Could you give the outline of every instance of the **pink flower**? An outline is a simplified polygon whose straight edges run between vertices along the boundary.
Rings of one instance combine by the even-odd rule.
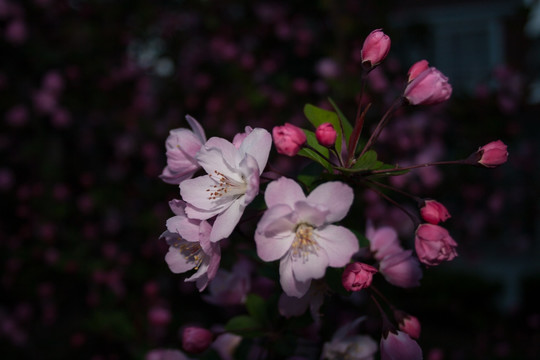
[[[371,285],[373,274],[377,273],[377,269],[369,265],[362,263],[357,262],[348,264],[347,265],[344,270],[342,277],[342,283],[345,289],[349,291],[358,291],[368,287]]]
[[[327,267],[342,267],[349,263],[351,256],[360,249],[355,235],[345,227],[330,225],[344,218],[353,202],[353,190],[346,184],[339,182],[327,182],[317,187],[306,198],[299,184],[292,180],[283,177],[268,184],[265,194],[265,199],[268,209],[258,223],[255,235],[258,256],[265,261],[272,261],[280,259],[280,282],[285,293],[289,296],[302,297],[309,289],[312,279],[319,279],[324,276]]]
[[[324,344],[321,359],[343,359],[366,360],[373,360],[378,347],[376,342],[369,336],[365,335],[358,335],[354,334],[356,328],[366,317],[361,317],[351,322],[346,324],[338,329],[333,336],[331,341]]]
[[[425,60],[420,60],[411,66],[408,72],[408,81],[409,83],[417,77],[424,71],[428,69],[429,65],[429,63]]]
[[[402,250],[399,252],[391,254],[384,257],[380,263],[379,268],[380,273],[383,275],[388,282],[396,286],[407,288],[415,287],[420,285],[420,280],[422,277],[422,272],[418,260],[412,256],[412,250]]]
[[[318,142],[321,146],[329,147],[333,146],[335,142],[337,137],[337,133],[331,123],[323,123],[317,127],[315,134]]]
[[[200,167],[195,158],[195,156],[202,146],[206,141],[205,133],[201,125],[191,116],[187,115],[186,119],[190,125],[193,131],[183,128],[171,130],[169,136],[166,141],[167,157],[167,165],[160,176],[163,181],[170,184],[178,184],[184,180],[191,178]]]
[[[430,67],[415,77],[407,86],[404,92],[404,96],[411,105],[424,105],[435,104],[443,102],[450,98],[452,91],[452,87],[448,82],[448,78],[441,73],[440,71],[433,67]]]
[[[426,200],[424,206],[420,209],[420,213],[423,219],[429,223],[433,224],[437,224],[446,220],[451,217],[448,211],[445,206],[438,202],[434,200]]]
[[[184,350],[191,353],[200,353],[204,351],[209,348],[213,341],[214,337],[213,333],[206,329],[198,327],[186,327],[182,332],[182,345]]]
[[[381,360],[422,360],[422,351],[418,343],[407,334],[401,331],[390,331],[381,338],[380,348],[381,354]]]
[[[507,147],[501,140],[497,140],[489,143],[479,148],[478,153],[480,153],[481,157],[478,163],[486,167],[491,168],[495,167],[502,164],[506,162],[508,156]]]
[[[278,153],[289,156],[295,156],[298,152],[306,142],[306,136],[304,132],[300,128],[293,125],[289,123],[286,123],[282,126],[278,126],[274,127],[272,133],[274,144]]]
[[[192,219],[188,219],[185,213],[185,202],[178,200],[173,200],[169,203],[171,210],[177,215],[167,220],[167,230],[160,236],[166,241],[169,246],[169,250],[165,257],[166,262],[173,273],[182,273],[193,269],[197,270],[191,277],[185,280],[189,282],[195,281],[199,291],[203,291],[211,280],[214,278],[219,267],[221,256],[220,248],[219,244],[211,243],[209,238],[212,227],[208,222]]]
[[[188,217],[201,220],[205,220],[217,215],[210,234],[210,241],[215,242],[228,237],[237,225],[246,207],[255,197],[259,191],[259,178],[266,165],[271,147],[271,137],[267,130],[260,128],[255,128],[247,135],[238,148],[224,139],[215,137],[208,140],[195,157],[208,175],[186,180],[180,183],[180,192],[183,199],[188,203],[186,210]]]
[[[418,319],[411,315],[405,313],[401,311],[396,311],[395,314],[396,319],[398,322],[399,329],[409,335],[412,339],[417,339],[420,337],[421,329],[421,325]]]
[[[373,67],[381,62],[387,55],[390,49],[391,41],[389,37],[380,29],[376,29],[369,34],[365,40],[361,51],[362,61],[363,64],[367,63],[368,67]]]
[[[416,252],[420,261],[427,265],[434,266],[439,264],[444,261],[449,261],[453,259],[457,256],[456,248],[457,244],[449,234],[447,230],[437,225],[429,224],[421,224],[416,231],[415,244]]]
[[[397,232],[392,228],[387,226],[375,229],[370,221],[368,223],[366,231],[366,236],[370,243],[370,250],[375,253],[375,259],[380,260],[389,255],[404,251],[400,245]]]

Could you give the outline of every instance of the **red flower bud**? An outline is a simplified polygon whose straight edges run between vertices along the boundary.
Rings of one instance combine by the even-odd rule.
[[[286,123],[282,126],[278,126],[274,127],[272,132],[274,144],[279,154],[283,154],[289,156],[295,156],[305,143],[306,141],[306,136],[300,128],[289,123]]]
[[[362,60],[362,64],[368,63],[369,67],[373,67],[381,62],[387,55],[390,49],[391,41],[389,37],[380,29],[376,29],[369,34],[365,40],[361,52]]]
[[[396,310],[394,313],[395,318],[398,323],[399,329],[400,330],[408,334],[411,338],[418,339],[420,335],[421,331],[421,324],[417,318],[400,310]]]
[[[507,147],[501,140],[497,140],[489,143],[479,148],[478,152],[482,155],[478,163],[486,167],[491,168],[495,167],[502,164],[506,162],[508,156]]]
[[[426,200],[424,206],[420,209],[420,213],[423,219],[429,223],[437,225],[439,222],[443,222],[450,218],[451,216],[445,206],[438,202],[434,200]]]
[[[182,345],[184,350],[191,353],[200,353],[204,351],[212,344],[213,340],[213,334],[208,330],[203,328],[195,327],[185,327],[182,333]]]
[[[429,224],[422,224],[416,229],[415,246],[416,252],[418,257],[421,262],[427,265],[434,266],[439,264],[444,261],[449,261],[457,256],[456,248],[457,244],[449,234],[447,230],[437,225]]]
[[[342,276],[342,283],[345,289],[349,291],[357,291],[361,290],[370,286],[372,281],[372,277],[377,271],[377,269],[369,265],[362,263],[357,262],[355,263],[350,263],[345,267],[344,272]]]
[[[426,60],[420,60],[411,66],[408,72],[408,82],[410,82],[413,80],[420,74],[424,71],[428,69],[429,65],[428,61]]]
[[[335,142],[337,137],[337,133],[331,123],[323,123],[317,127],[315,134],[318,142],[321,146],[329,147],[333,146]]]
[[[426,105],[440,103],[446,101],[452,95],[452,87],[448,82],[448,78],[435,68],[431,67],[423,71],[414,78],[407,86],[404,92],[404,97],[413,105]]]

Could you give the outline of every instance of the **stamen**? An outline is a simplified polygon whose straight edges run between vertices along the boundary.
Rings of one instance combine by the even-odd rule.
[[[208,175],[218,184],[212,186],[205,191],[210,192],[208,199],[211,200],[215,200],[222,197],[226,195],[235,196],[239,196],[245,194],[247,189],[247,185],[243,177],[241,182],[230,178],[222,173],[215,170],[213,174]]]
[[[174,247],[179,249],[180,252],[188,262],[195,262],[195,270],[199,270],[198,269],[203,260],[204,256],[202,249],[199,243],[189,243],[185,242],[180,244],[175,244]]]
[[[309,225],[305,224],[300,224],[297,228],[296,232],[296,236],[291,247],[291,253],[293,260],[301,258],[303,263],[307,262],[310,254],[316,254],[320,248],[316,241],[313,238],[313,227]]]

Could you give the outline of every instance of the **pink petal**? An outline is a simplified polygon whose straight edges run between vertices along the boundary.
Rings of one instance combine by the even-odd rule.
[[[309,203],[324,205],[329,209],[329,213],[327,217],[327,222],[330,223],[342,220],[347,214],[353,202],[354,197],[354,193],[351,187],[342,182],[327,182],[320,185],[309,194],[307,198]]]
[[[312,279],[321,279],[325,274],[326,268],[328,265],[328,258],[325,252],[320,250],[316,252],[304,252],[297,257],[293,257],[289,252],[289,256],[295,280],[302,282],[309,281]]]
[[[201,167],[211,176],[218,176],[218,173],[222,174],[229,178],[233,179],[236,181],[242,181],[241,175],[235,170],[238,166],[241,159],[236,148],[232,144],[221,138],[211,138],[200,150],[196,157]],[[218,143],[220,147],[214,146],[213,147],[206,145],[212,142]]]
[[[355,235],[348,229],[342,226],[328,225],[321,228],[317,228],[314,232],[316,240],[326,253],[328,257],[328,265],[332,267],[343,267],[349,262],[352,255],[356,253],[359,249],[358,241]]]
[[[188,262],[186,258],[180,253],[179,249],[171,246],[168,252],[165,256],[165,260],[167,263],[170,269],[173,273],[182,273],[190,270],[195,267],[195,262]]]
[[[305,201],[306,197],[300,185],[293,180],[283,177],[270,183],[267,187],[265,193],[265,201],[268,207],[269,208],[276,205],[281,204],[289,205],[290,208],[294,208],[294,204],[298,201]]]
[[[289,296],[293,296],[299,298],[306,294],[309,289],[311,283],[311,279],[305,282],[301,282],[296,280],[293,275],[291,264],[288,255],[281,260],[279,272],[280,272],[280,281],[283,291]]]
[[[297,217],[297,223],[307,223],[315,227],[321,226],[325,223],[329,213],[326,207],[322,206],[323,205],[312,204],[305,201],[300,201],[295,204],[295,209]]]
[[[202,144],[206,142],[206,136],[204,130],[200,124],[199,122],[189,115],[186,115],[186,119],[193,131]]]
[[[295,230],[296,223],[288,220],[286,216],[291,211],[289,207],[285,205],[280,205],[267,210],[259,222],[255,235],[255,240],[257,248],[257,253],[260,258],[265,261],[274,261],[284,256],[289,249],[295,238]]]
[[[260,173],[262,173],[266,165],[271,147],[272,141],[272,137],[268,131],[264,129],[260,128],[254,128],[246,137],[243,141],[239,148],[240,152],[253,156],[257,161]]]
[[[210,176],[201,176],[196,178],[183,181],[180,185],[180,193],[184,201],[185,201],[189,204],[186,208],[186,212],[189,217],[200,219],[207,219],[221,212],[230,205],[231,197],[223,197],[215,199],[211,199],[211,191],[216,183]],[[191,207],[197,208],[194,210],[189,208]],[[200,209],[200,213],[196,211]]]
[[[192,242],[199,242],[199,221],[190,219],[184,216],[175,216],[168,219],[166,223],[167,229],[170,232],[179,234],[183,239]]]
[[[228,237],[232,232],[238,223],[243,213],[244,209],[242,202],[242,196],[235,201],[233,201],[229,207],[223,212],[217,216],[212,228],[212,231],[210,235],[210,241],[215,242]]]

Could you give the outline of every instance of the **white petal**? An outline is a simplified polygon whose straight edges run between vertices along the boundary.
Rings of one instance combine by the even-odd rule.
[[[199,122],[189,115],[186,115],[186,119],[190,126],[193,130],[194,133],[198,138],[201,142],[203,145],[206,141],[206,136],[203,128],[200,124]]]
[[[242,215],[244,210],[244,206],[242,205],[243,197],[241,197],[236,200],[232,202],[230,206],[222,213],[217,216],[212,228],[210,236],[210,241],[215,242],[228,237],[232,232],[238,223]]]
[[[181,253],[177,248],[170,246],[168,252],[165,256],[165,260],[167,263],[170,269],[173,273],[182,273],[190,270],[194,268],[196,264],[193,262],[188,262],[186,258]]]
[[[289,256],[294,276],[295,279],[302,282],[309,281],[312,279],[321,279],[325,274],[326,268],[328,265],[328,257],[324,251],[318,251],[316,252],[305,252],[298,257]]]
[[[276,205],[281,204],[289,205],[289,207],[294,208],[294,204],[298,201],[306,200],[306,197],[300,185],[293,180],[283,177],[282,177],[277,180],[271,182],[267,187],[265,193],[265,201],[268,207],[269,208]]]
[[[354,197],[354,193],[351,187],[344,183],[335,181],[336,182],[327,182],[320,185],[309,194],[307,198],[309,203],[323,205],[327,207],[330,211],[327,217],[327,222],[330,223],[338,221],[344,218],[347,214],[353,202]]]
[[[358,241],[355,235],[348,229],[342,226],[328,225],[327,226],[315,229],[314,234],[316,240],[326,253],[329,261],[328,265],[332,267],[343,267],[349,262],[353,254],[355,254],[359,249]]]
[[[212,192],[216,183],[212,178],[206,175],[183,181],[180,185],[180,193],[184,201],[188,203],[186,210],[186,212],[190,218],[192,216],[189,209],[190,205],[196,208],[202,212],[208,212],[213,214],[207,217],[196,217],[200,219],[206,219],[222,211],[229,206],[232,199],[231,197],[218,197],[217,199],[213,199]]]
[[[309,289],[311,282],[311,280],[304,282],[297,281],[294,277],[290,261],[288,256],[286,256],[281,260],[279,269],[280,275],[280,283],[284,292],[289,296],[293,296],[299,298],[306,294]]]
[[[269,155],[272,143],[272,137],[268,131],[264,129],[260,128],[255,128],[245,138],[240,146],[239,151],[242,153],[250,155],[254,157],[257,161],[260,173],[262,173],[266,165]]]

